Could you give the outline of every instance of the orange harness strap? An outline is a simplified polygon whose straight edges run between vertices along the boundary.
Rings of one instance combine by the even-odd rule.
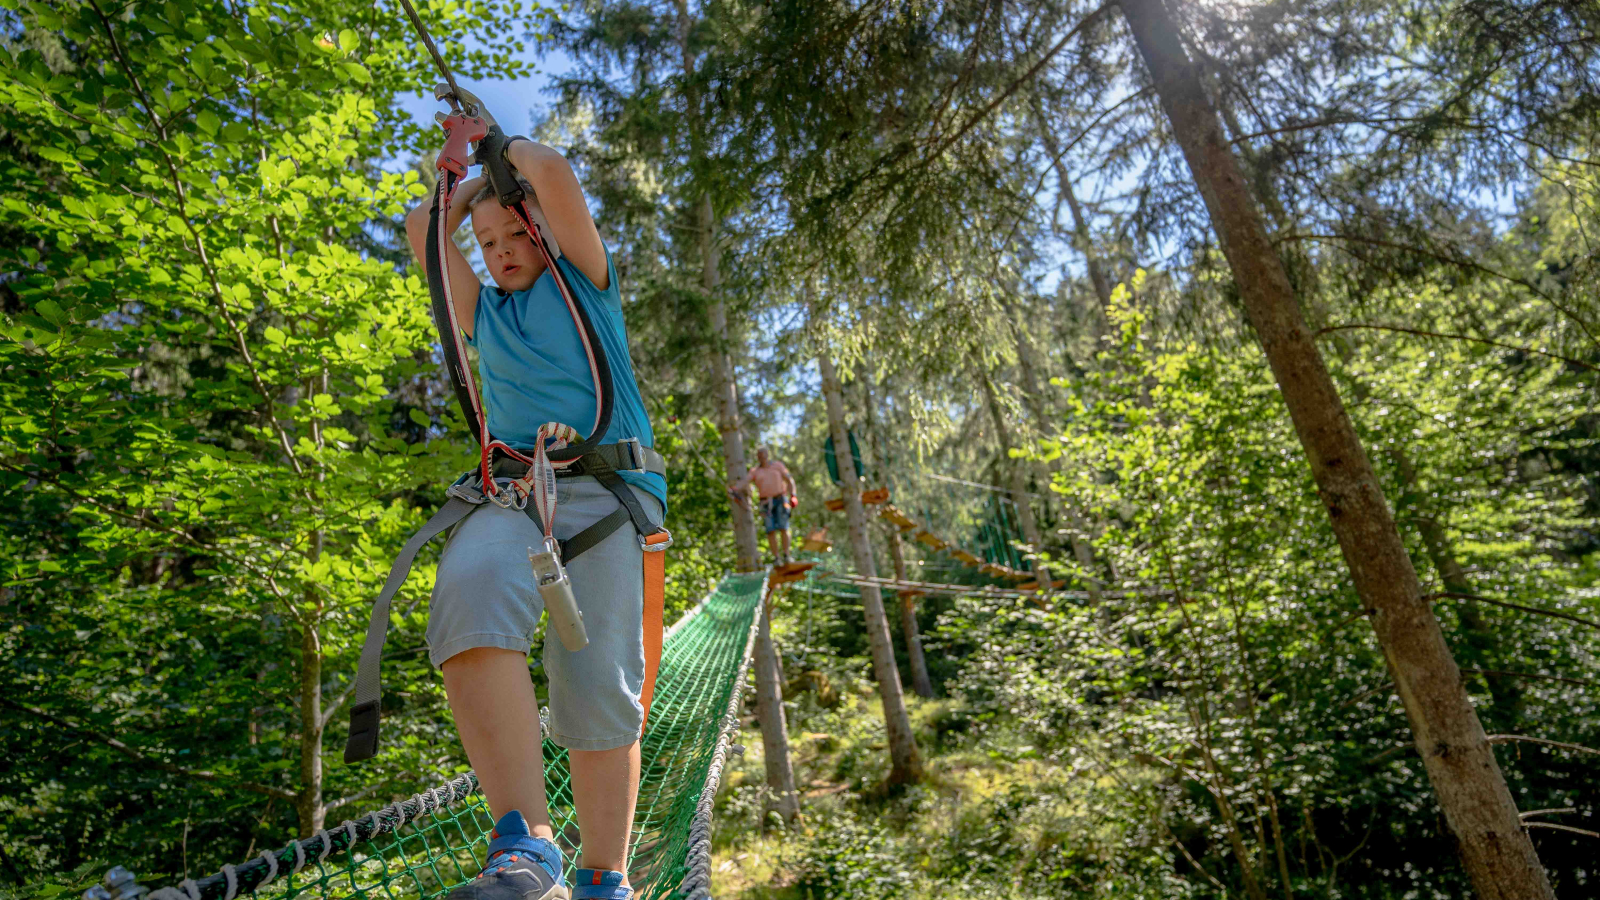
[[[646,547],[643,556],[643,630],[645,661],[645,676],[641,696],[645,722],[641,726],[641,736],[648,721],[656,680],[662,657],[664,626],[665,548],[652,549],[653,545],[670,543],[671,535],[664,531],[644,537]]]

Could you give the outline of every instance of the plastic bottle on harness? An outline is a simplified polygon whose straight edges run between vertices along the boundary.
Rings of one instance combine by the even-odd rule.
[[[381,704],[380,660],[387,633],[390,605],[421,548],[486,502],[524,511],[545,536],[541,547],[529,547],[529,563],[553,630],[569,651],[581,650],[589,639],[564,566],[626,524],[633,525],[644,551],[644,638],[646,669],[641,701],[648,715],[663,637],[664,551],[671,543],[670,532],[651,522],[619,471],[666,473],[663,459],[636,438],[601,445],[611,419],[614,390],[609,362],[589,315],[575,297],[538,222],[525,205],[526,196],[503,152],[510,142],[474,96],[452,85],[439,85],[435,97],[449,102],[453,113],[436,115],[447,136],[438,158],[439,182],[432,201],[424,257],[432,309],[447,369],[461,409],[482,449],[478,469],[463,475],[447,489],[448,502],[404,545],[374,605],[360,660],[344,758],[348,764],[377,754]],[[532,454],[517,450],[491,436],[465,350],[446,271],[446,234],[440,222],[470,161],[481,164],[500,203],[514,214],[540,252],[574,321],[587,355],[596,393],[596,417],[587,438],[561,422],[541,425]],[[618,499],[621,507],[567,541],[557,541],[553,532],[557,477],[592,476]]]

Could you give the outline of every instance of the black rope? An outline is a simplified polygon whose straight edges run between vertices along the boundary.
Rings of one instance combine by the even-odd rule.
[[[416,11],[409,0],[400,0],[409,19],[450,88],[454,104],[461,101],[459,88],[454,77]],[[467,104],[469,113],[476,116],[479,111]]]

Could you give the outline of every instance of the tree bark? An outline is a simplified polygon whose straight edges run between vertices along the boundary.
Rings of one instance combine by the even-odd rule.
[[[1553,890],[1526,833],[1432,609],[1426,601],[1372,467],[1303,318],[1285,268],[1271,244],[1265,224],[1219,122],[1218,115],[1182,45],[1177,26],[1160,0],[1121,0],[1127,21],[1202,197],[1244,303],[1282,393],[1358,593],[1371,620],[1411,726],[1414,741],[1480,900],[1554,900]]]
[[[1013,313],[1011,327],[1018,354],[1018,371],[1024,399],[1032,415],[1041,428],[1047,427],[1047,414],[1039,384],[1033,350],[1023,330],[1017,323],[1017,316]],[[1085,574],[1084,585],[1090,601],[1098,607],[1102,602],[1100,584],[1089,573],[1096,571],[1093,553],[1088,541],[1089,532],[1082,514],[1063,498],[1062,508],[1069,526],[1066,530],[1069,544],[1076,561]],[[1051,483],[1051,470],[1043,461],[1035,464],[1042,483]],[[1057,458],[1056,469],[1064,468],[1065,456]],[[1015,309],[1007,304],[1008,312]]]
[[[709,301],[709,317],[714,345],[711,349],[711,370],[718,428],[721,436],[726,478],[733,480],[743,479],[748,472],[742,428],[742,421],[726,304],[720,293],[719,248],[716,239],[717,222],[710,192],[702,192],[697,210],[702,288]],[[781,666],[771,634],[765,603],[752,661],[757,684],[758,714],[761,722],[766,776],[771,793],[767,804],[790,823],[798,814],[798,801],[788,749],[787,721],[783,711]],[[744,503],[732,502],[730,511],[735,540],[736,564],[740,571],[756,571],[762,566],[754,516],[746,495]],[[694,84],[695,61],[689,38],[692,22],[687,0],[677,0],[678,38],[685,84]],[[691,156],[701,157],[704,145],[698,98],[691,88],[684,99],[690,115]]]
[[[308,608],[304,614],[301,631],[300,688],[299,708],[300,716],[300,786],[295,799],[300,838],[308,838],[324,827],[326,810],[323,800],[323,779],[322,760],[323,738],[322,703],[322,662],[320,636],[318,630],[322,606],[321,599],[308,591]],[[320,556],[322,535],[319,531],[313,533],[308,558],[313,565]]]
[[[1087,222],[1072,187],[1072,178],[1062,159],[1058,141],[1038,97],[1034,95],[1032,102],[1042,141],[1056,173],[1061,196],[1067,203],[1073,222],[1074,245],[1085,257],[1087,271],[1100,306],[1097,314],[1094,318],[1095,328],[1094,336],[1097,340],[1108,331],[1108,312],[1111,300],[1112,286],[1104,264],[1095,250]]]
[[[699,207],[700,238],[702,257],[702,287],[710,301],[709,317],[715,342],[710,359],[718,428],[721,436],[726,475],[731,480],[743,479],[748,472],[742,428],[742,418],[731,350],[733,340],[728,327],[726,306],[718,292],[720,281],[718,248],[715,239],[716,222],[710,196],[704,194]],[[733,503],[731,512],[735,536],[737,563],[741,571],[753,571],[760,568],[760,551],[753,511],[747,503]]]
[[[1427,553],[1446,593],[1476,594],[1475,586],[1454,552],[1453,546],[1434,506],[1422,494],[1414,465],[1402,446],[1393,446],[1388,453],[1408,494],[1414,497],[1412,513]],[[1474,604],[1464,603],[1457,607],[1457,617],[1462,627],[1466,660],[1470,667],[1482,670],[1497,668],[1489,663],[1495,654],[1497,639]],[[1497,714],[1499,730],[1513,732],[1522,707],[1522,693],[1515,679],[1497,675],[1484,675],[1493,701],[1493,711]]]
[[[1018,511],[1019,523],[1024,539],[1030,546],[1029,565],[1041,591],[1047,595],[1052,591],[1050,574],[1040,555],[1043,549],[1043,541],[1036,522],[1026,484],[1023,460],[1011,458],[1009,452],[1014,443],[989,374],[983,371],[980,376],[989,411],[995,426],[997,439],[1003,456],[1012,499]]]
[[[866,585],[860,587],[875,675],[882,704],[891,761],[891,770],[888,780],[891,785],[916,783],[922,780],[922,763],[910,724],[881,595],[877,586]],[[865,510],[860,497],[862,488],[846,453],[842,453],[839,467],[849,528],[850,545],[858,574],[875,577],[876,569]],[[818,366],[827,407],[830,431],[836,448],[849,448],[840,381],[830,357],[825,351],[818,353]]]
[[[781,673],[777,665],[778,658],[770,627],[770,604],[763,601],[753,663],[756,668],[757,715],[761,723],[766,781],[768,792],[764,805],[763,831],[767,825],[771,813],[776,812],[787,826],[800,819],[800,806],[789,754],[786,717],[783,705]]]
[[[903,636],[910,668],[913,691],[923,698],[932,698],[933,692],[920,639],[914,596],[906,592],[897,592]],[[903,582],[907,580],[905,559],[898,528],[891,523],[885,521],[884,528],[896,580]]]

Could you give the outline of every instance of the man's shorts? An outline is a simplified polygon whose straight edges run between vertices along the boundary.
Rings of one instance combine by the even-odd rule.
[[[549,682],[550,737],[561,747],[579,750],[607,750],[626,746],[638,739],[643,722],[641,698],[645,668],[643,640],[643,554],[635,528],[628,523],[565,565],[591,642],[578,653],[569,652],[554,635],[544,641],[543,664]],[[427,633],[430,661],[437,667],[453,656],[472,648],[501,648],[527,654],[545,606],[533,580],[527,549],[542,547],[543,536],[525,512],[487,502],[457,526],[443,552],[432,597]],[[554,536],[565,541],[622,506],[612,493],[591,476],[559,479]],[[653,523],[662,523],[662,505],[646,491],[629,486]]]
[[[766,533],[770,533],[788,530],[791,510],[788,505],[786,494],[776,497],[763,499],[761,503]]]

